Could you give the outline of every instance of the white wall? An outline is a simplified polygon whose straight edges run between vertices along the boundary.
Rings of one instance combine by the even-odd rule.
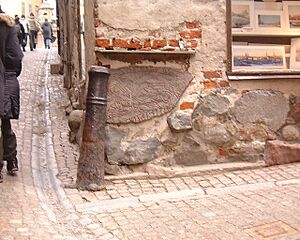
[[[9,15],[13,17],[17,14],[20,15],[21,11],[22,1],[20,0],[9,0],[11,1],[6,0],[2,0],[1,6],[2,10],[8,14]]]

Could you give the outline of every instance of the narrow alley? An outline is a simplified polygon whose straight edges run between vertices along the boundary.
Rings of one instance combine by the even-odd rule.
[[[39,49],[25,54],[23,70],[20,80],[21,88],[21,112],[19,121],[13,121],[13,127],[18,137],[18,155],[21,167],[16,177],[4,174],[4,182],[0,184],[0,240],[107,240],[111,239],[130,240],[156,239],[227,240],[231,239],[242,240],[260,239],[293,240],[300,240],[300,163],[289,164],[270,167],[261,167],[223,171],[203,171],[198,174],[166,178],[150,179],[139,177],[128,179],[120,177],[106,177],[106,190],[95,192],[79,191],[75,188],[76,168],[79,152],[78,146],[69,143],[67,119],[64,108],[68,105],[67,92],[63,87],[63,77],[59,75],[50,75],[50,64],[59,62],[56,49],[47,50]]]

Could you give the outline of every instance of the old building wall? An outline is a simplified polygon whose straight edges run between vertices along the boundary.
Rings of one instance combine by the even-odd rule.
[[[84,85],[82,75],[82,59],[81,44],[80,25],[80,21],[79,0],[75,0],[69,1],[63,0],[57,2],[58,18],[59,20],[60,32],[58,41],[60,42],[59,46],[60,46],[59,52],[61,57],[62,67],[64,74],[64,87],[69,90],[69,97],[70,101],[69,105],[67,109],[67,113],[69,113],[74,109],[82,109],[83,107],[81,101],[83,97],[82,95],[84,91]]]
[[[96,46],[86,48],[87,68],[92,64],[96,64],[109,67],[111,73],[108,99],[107,122],[107,173],[116,174],[129,172],[142,169],[146,171],[151,166],[195,165],[236,161],[257,161],[263,158],[266,141],[277,139],[286,139],[290,137],[291,142],[299,141],[299,120],[289,116],[293,112],[299,113],[299,103],[294,104],[295,97],[278,91],[268,90],[257,90],[252,86],[241,91],[229,87],[229,83],[226,77],[227,48],[225,0],[218,1],[194,0],[183,1],[169,0],[121,0],[111,1],[95,0],[94,2],[86,1],[86,12],[89,13],[85,20],[86,38],[86,46]]]

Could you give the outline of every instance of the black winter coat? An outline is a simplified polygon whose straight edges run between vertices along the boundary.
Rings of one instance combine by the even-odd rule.
[[[3,106],[0,105],[0,117],[8,119],[17,119],[19,116],[20,100],[19,102],[20,94],[19,83],[17,77],[21,73],[22,63],[23,54],[20,48],[19,43],[17,36],[14,19],[4,13],[0,13],[0,57],[3,63],[5,70],[5,74],[0,76],[0,81],[3,82],[4,87]],[[0,88],[0,101],[1,99],[1,90]]]

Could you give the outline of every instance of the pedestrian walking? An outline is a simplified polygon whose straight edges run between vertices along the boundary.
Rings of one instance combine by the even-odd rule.
[[[40,30],[40,26],[38,22],[33,13],[30,13],[30,15],[28,19],[29,33],[30,46],[30,50],[33,51],[35,48],[36,50],[37,39],[38,33]]]
[[[53,33],[51,24],[48,22],[48,18],[47,20],[46,18],[41,27],[42,28],[42,32],[44,40],[44,44],[46,49],[50,49],[50,46]]]
[[[24,37],[23,48],[24,53],[26,50],[25,51],[27,44],[28,40],[29,26],[28,21],[25,17],[25,15],[22,15],[20,19],[20,22],[24,28],[25,33]]]
[[[20,92],[19,83],[17,77],[20,75],[22,67],[22,62],[23,54],[19,46],[19,43],[16,31],[15,23],[14,19],[9,16],[2,11],[0,5],[0,64],[2,67],[3,73],[0,80],[4,84],[3,103],[3,111],[1,117],[1,122],[2,142],[1,150],[3,150],[3,158],[0,159],[0,179],[3,181],[2,171],[3,167],[3,160],[7,160],[7,169],[8,173],[14,175],[14,172],[18,170],[17,149],[17,142],[15,133],[12,129],[10,119],[18,119],[19,115],[20,103],[19,99],[20,97]]]
[[[17,35],[19,42],[20,47],[25,51],[24,42],[25,34],[25,30],[23,26],[20,22],[20,21],[19,17],[16,17],[15,20],[15,24]]]

